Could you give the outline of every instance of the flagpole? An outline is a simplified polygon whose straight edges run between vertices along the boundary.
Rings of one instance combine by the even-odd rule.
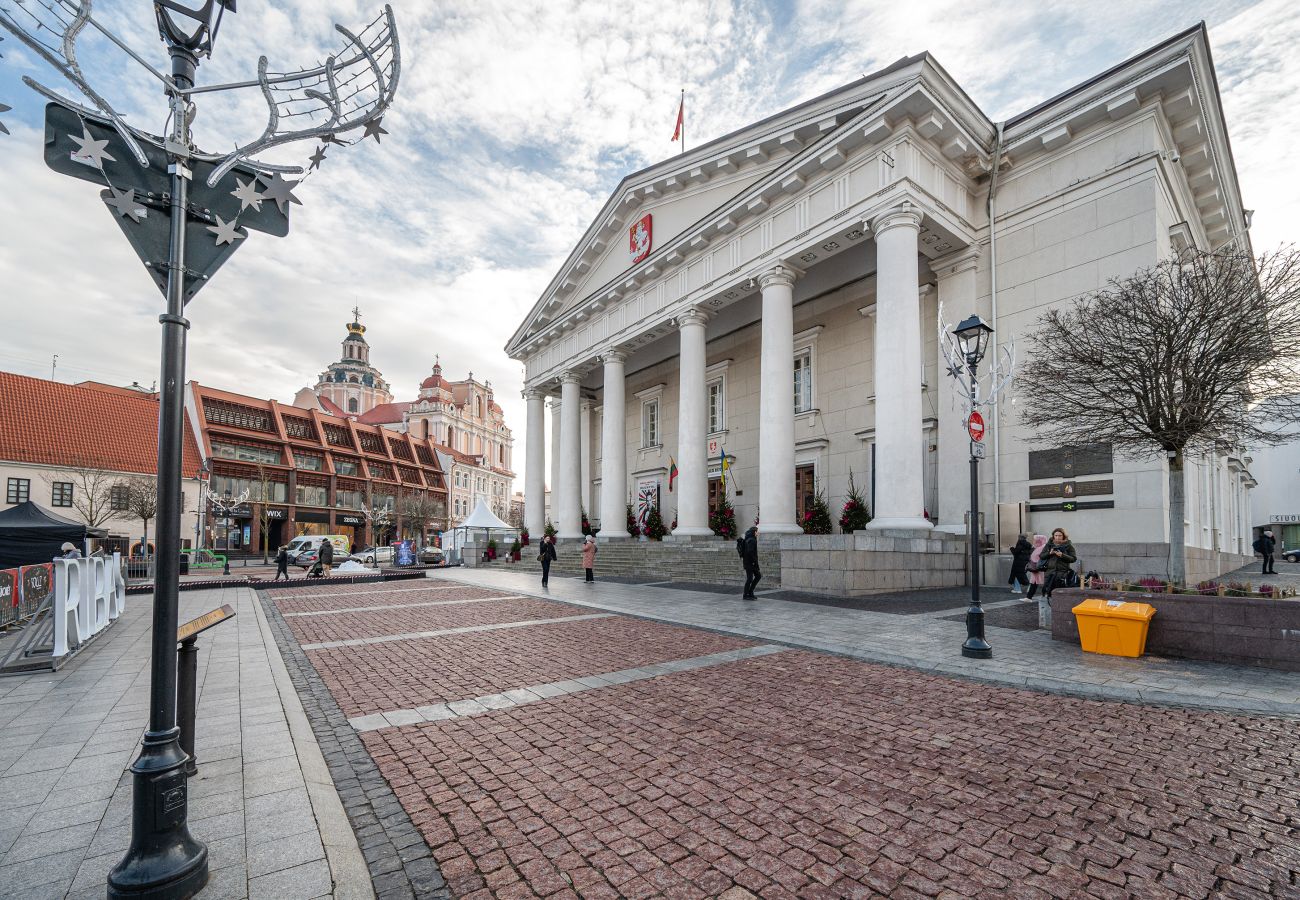
[[[684,87],[681,91],[681,106],[680,106],[682,118],[681,129],[681,149],[680,153],[684,155],[685,149],[685,129],[684,106]]]

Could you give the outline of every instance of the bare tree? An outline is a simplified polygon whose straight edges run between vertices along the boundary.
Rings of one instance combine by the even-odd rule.
[[[119,483],[126,490],[127,511],[131,517],[142,521],[144,530],[141,553],[146,558],[150,555],[148,541],[148,523],[156,517],[158,510],[158,491],[156,479],[148,476],[136,476]]]
[[[264,464],[258,463],[257,468],[257,476],[259,507],[259,519],[264,565],[269,563],[269,525],[272,520],[270,506],[272,490],[272,486],[280,482],[272,478],[270,472]]]
[[[431,494],[423,490],[403,490],[400,496],[399,505],[399,510],[403,519],[418,536],[418,544],[424,547],[426,531],[429,522],[436,517],[436,504]]]
[[[378,544],[378,532],[391,522],[394,510],[392,498],[386,496],[381,500],[377,500],[377,495],[372,486],[368,486],[367,493],[367,499],[360,510],[367,522],[368,541],[371,547]]]
[[[120,475],[98,467],[88,462],[76,461],[72,465],[52,475],[43,475],[43,480],[52,487],[57,481],[73,484],[71,503],[73,508],[89,528],[97,528],[116,516],[123,508],[114,509],[112,490],[120,482]]]
[[[1020,377],[1020,395],[1028,398],[1022,420],[1037,431],[1036,443],[1063,446],[1108,442],[1123,456],[1166,458],[1169,478],[1169,578],[1185,581],[1184,462],[1186,452],[1215,452],[1225,447],[1271,445],[1294,439],[1288,428],[1300,421],[1300,252],[1288,247],[1256,259],[1234,246],[1217,253],[1189,251],[1043,315],[1031,337],[1034,361]]]

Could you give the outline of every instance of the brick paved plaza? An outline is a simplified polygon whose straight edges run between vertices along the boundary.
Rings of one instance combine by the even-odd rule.
[[[1300,730],[1295,719],[1082,698],[970,681],[727,635],[521,595],[494,585],[471,586],[432,578],[427,584],[337,585],[267,592],[269,612],[298,683],[321,682],[388,784],[364,792],[384,815],[349,812],[380,896],[407,896],[411,888],[391,879],[393,843],[379,838],[412,825],[429,848],[453,897],[973,897],[1229,897],[1300,896]],[[357,760],[325,749],[336,784]],[[648,613],[659,595],[643,591]],[[698,594],[718,604],[739,600]]]

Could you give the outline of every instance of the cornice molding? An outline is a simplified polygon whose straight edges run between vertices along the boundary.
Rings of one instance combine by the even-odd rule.
[[[898,205],[885,211],[874,218],[871,223],[871,231],[877,240],[886,231],[900,227],[909,227],[918,232],[924,217],[921,211],[907,199]]]

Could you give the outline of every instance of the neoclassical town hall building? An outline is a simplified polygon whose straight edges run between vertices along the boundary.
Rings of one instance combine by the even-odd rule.
[[[530,531],[541,530],[546,484],[545,403],[558,408],[552,462],[555,522],[562,537],[579,535],[582,500],[610,540],[624,535],[624,506],[656,495],[678,535],[706,535],[724,451],[730,464],[727,489],[742,527],[760,515],[764,534],[796,535],[803,504],[822,491],[836,516],[853,478],[870,497],[874,529],[902,529],[917,537],[966,531],[969,441],[937,348],[938,328],[976,312],[994,327],[998,348],[1016,340],[1020,367],[1035,365],[1025,338],[1043,311],[1155,263],[1187,245],[1210,249],[1247,238],[1248,215],[1242,203],[1205,30],[1199,25],[1001,124],[992,122],[928,53],[911,57],[851,84],[624,178],[505,348],[525,365],[527,410],[526,511]],[[1011,396],[989,420],[981,508],[1042,533],[1062,525],[1100,571],[1163,572],[1168,536],[1165,460],[1120,459],[1105,445],[1056,449],[1032,444],[1019,412],[1027,404],[1070,401],[1068,384],[1057,399]],[[1187,465],[1189,575],[1219,574],[1250,555],[1248,488],[1253,483],[1241,452],[1226,447]],[[850,582],[811,579],[809,586],[854,588]],[[671,493],[666,490],[671,459],[681,472]],[[782,552],[805,547],[794,537],[782,539]]]

